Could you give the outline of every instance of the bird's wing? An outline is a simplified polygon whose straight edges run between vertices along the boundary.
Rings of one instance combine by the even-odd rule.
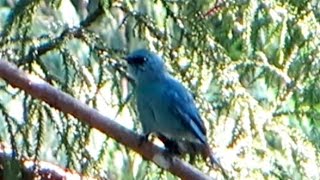
[[[175,82],[169,84],[176,87],[168,87],[168,88],[166,92],[171,102],[169,106],[170,110],[174,113],[185,127],[192,130],[192,132],[201,142],[206,143],[206,130],[203,122],[196,107],[193,99],[191,95],[187,89],[183,87],[180,83],[175,81]]]

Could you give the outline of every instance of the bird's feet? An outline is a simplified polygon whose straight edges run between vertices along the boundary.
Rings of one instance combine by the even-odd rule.
[[[150,133],[147,133],[141,136],[140,137],[139,141],[138,146],[140,146],[148,141],[148,140]]]

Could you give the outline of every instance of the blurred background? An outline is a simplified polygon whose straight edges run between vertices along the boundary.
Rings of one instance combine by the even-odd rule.
[[[192,91],[208,131],[210,145],[221,161],[223,168],[231,179],[320,179],[320,45],[320,2],[316,0],[203,0],[196,1],[182,0],[155,0],[151,1],[133,0],[114,1],[110,0],[0,0],[0,59],[12,62],[27,73],[45,80],[53,86],[69,94],[101,112],[124,126],[137,132],[142,132],[135,109],[131,83],[125,77],[125,63],[121,58],[135,49],[146,48],[156,52],[162,56],[170,72]],[[179,179],[173,175],[142,159],[139,155],[105,135],[72,117],[56,110],[40,100],[34,99],[23,91],[12,87],[0,78],[0,149],[14,155],[15,159],[25,159],[43,161],[73,170],[86,176],[101,179]],[[9,163],[9,167],[2,164],[1,178],[6,179],[19,179],[23,178],[18,165]],[[199,157],[193,165],[213,178],[223,179],[222,173],[218,170],[209,169]]]

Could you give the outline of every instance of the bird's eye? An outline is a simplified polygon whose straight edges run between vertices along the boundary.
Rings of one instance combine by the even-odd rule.
[[[143,65],[147,60],[147,58],[145,57],[130,57],[132,58],[128,58],[127,60],[129,64]]]

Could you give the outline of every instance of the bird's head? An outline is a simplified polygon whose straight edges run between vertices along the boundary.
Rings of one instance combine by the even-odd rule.
[[[148,50],[144,49],[140,49],[135,51],[130,54],[125,58],[128,64],[129,72],[133,77],[136,82],[136,83],[149,82],[155,81],[163,77],[166,73],[167,72],[163,61],[161,57],[160,57],[156,54]]]

